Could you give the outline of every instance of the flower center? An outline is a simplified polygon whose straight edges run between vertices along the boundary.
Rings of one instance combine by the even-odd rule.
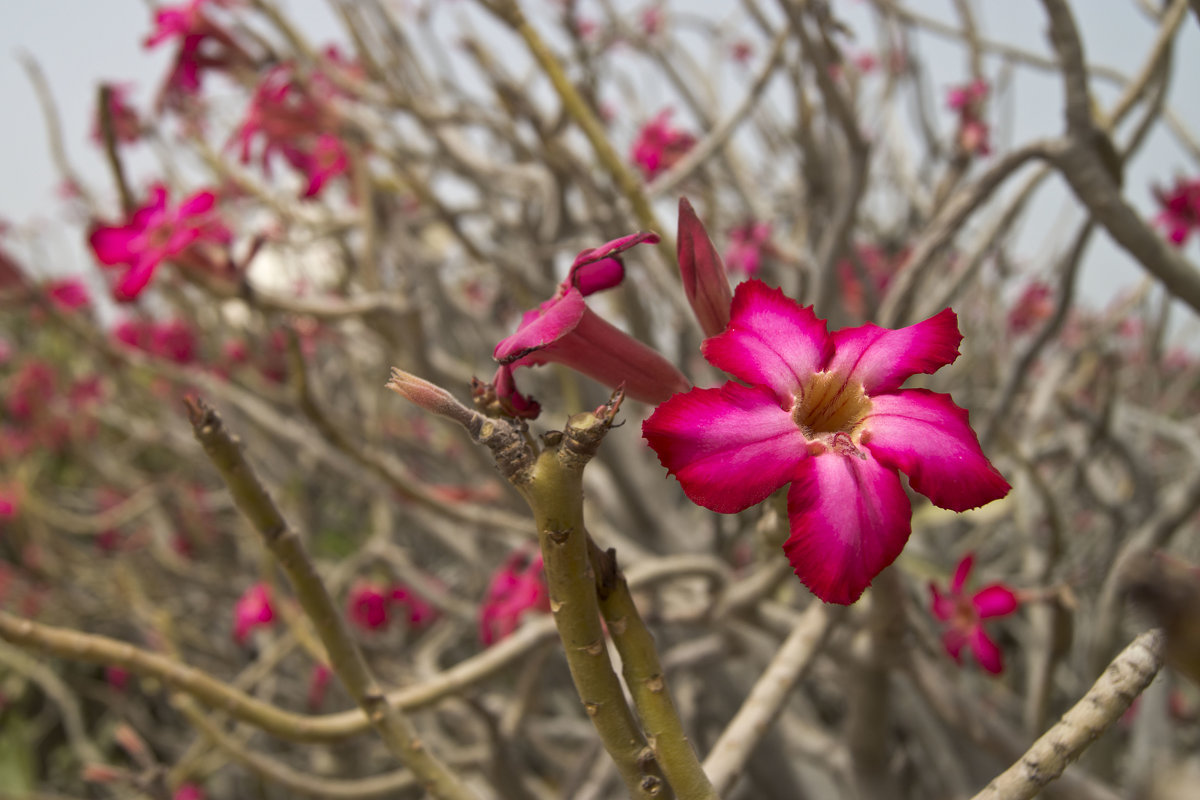
[[[864,392],[860,384],[851,384],[843,374],[832,372],[816,372],[802,385],[796,394],[791,414],[792,419],[810,441],[817,439],[828,440],[834,443],[851,435],[871,410],[871,402]]]

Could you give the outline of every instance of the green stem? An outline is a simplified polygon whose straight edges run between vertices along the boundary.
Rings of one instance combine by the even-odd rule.
[[[469,800],[472,795],[453,772],[435,756],[419,738],[407,718],[389,705],[385,695],[353,640],[296,532],[290,528],[242,453],[240,442],[226,430],[220,417],[201,400],[189,398],[187,402],[189,416],[197,439],[224,479],[238,508],[257,530],[288,576],[302,608],[311,621],[327,651],[334,672],[377,730],[389,750],[416,774],[431,795],[447,800]]]
[[[521,489],[535,516],[553,614],[575,686],[586,711],[633,798],[664,798],[673,796],[660,771],[654,753],[632,715],[610,659],[600,618],[582,511],[582,470],[564,464],[556,448],[548,448],[541,453],[531,471],[531,479]]]
[[[626,579],[617,567],[614,551],[603,552],[588,538],[593,569],[601,575],[598,583],[600,610],[621,658],[623,675],[639,717],[665,777],[678,796],[690,800],[719,800],[719,796],[706,774],[694,749],[688,739],[668,688],[653,638],[635,604]]]

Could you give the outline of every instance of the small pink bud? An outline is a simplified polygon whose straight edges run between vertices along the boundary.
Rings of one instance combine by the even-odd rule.
[[[732,300],[732,292],[729,285],[724,263],[687,198],[681,198],[679,206],[678,241],[677,249],[680,272],[686,296],[705,335],[710,337],[721,333],[728,325]]]

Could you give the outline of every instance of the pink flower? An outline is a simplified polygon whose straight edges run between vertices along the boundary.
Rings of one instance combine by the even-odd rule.
[[[979,664],[990,673],[999,674],[1003,669],[1001,650],[984,630],[982,620],[990,618],[1001,617],[1014,613],[1019,605],[1014,592],[1003,584],[992,584],[969,596],[963,590],[974,561],[973,554],[968,554],[957,564],[948,595],[942,595],[935,584],[930,583],[932,612],[937,619],[948,624],[943,634],[943,643],[950,656],[960,663],[963,646],[969,646]]]
[[[823,601],[846,604],[856,601],[874,578],[898,556],[910,535],[911,507],[898,473],[905,472],[912,488],[944,508],[962,511],[1004,496],[1011,487],[986,459],[963,411],[946,395],[920,389],[900,390],[902,382],[914,373],[931,373],[956,360],[961,339],[955,314],[948,309],[921,323],[894,331],[870,324],[828,333],[825,322],[775,289],[753,279],[736,287],[728,330],[704,342],[702,351],[709,362],[737,378],[719,388],[690,390],[663,403],[643,425],[643,435],[691,500],[719,513],[736,513],[760,502],[788,483],[787,503],[791,534],[783,548],[797,576]]]
[[[143,43],[146,48],[153,48],[166,41],[178,40],[179,46],[169,74],[163,88],[162,100],[192,95],[199,93],[203,72],[212,69],[227,69],[236,63],[249,67],[252,62],[228,31],[213,21],[206,12],[205,6],[231,6],[234,0],[190,0],[185,4],[160,7],[155,13],[155,28]]]
[[[492,356],[503,367],[535,366],[550,363],[561,363],[613,389],[623,384],[628,397],[652,404],[660,403],[676,392],[686,390],[690,385],[686,378],[661,355],[604,320],[588,308],[584,301],[586,295],[616,286],[624,278],[624,269],[618,255],[642,242],[658,242],[657,235],[643,232],[623,237],[579,254],[554,297],[524,314],[516,332],[498,343]],[[527,407],[534,402],[516,394],[514,386],[512,391]],[[504,377],[498,373],[497,384]]]
[[[869,316],[867,288],[859,276],[860,267],[874,298],[878,299],[889,284],[893,276],[909,257],[909,248],[905,246],[897,250],[870,244],[855,245],[856,264],[846,257],[837,263],[837,273],[842,290],[841,297],[844,306],[853,316],[861,319]]]
[[[124,693],[127,687],[131,674],[129,671],[121,667],[113,665],[109,665],[105,667],[104,675],[106,683],[117,692]]]
[[[260,581],[247,589],[235,604],[234,615],[234,641],[239,644],[243,644],[251,632],[256,628],[268,626],[274,619],[274,611],[272,606],[270,588]]]
[[[695,137],[671,125],[669,120],[673,113],[672,109],[664,109],[642,128],[634,142],[631,151],[631,159],[639,168],[645,180],[649,181],[672,166],[696,143]]]
[[[173,800],[205,800],[205,793],[200,787],[192,783],[183,783],[175,792],[173,796]]]
[[[1024,289],[1008,314],[1008,326],[1011,333],[1018,334],[1028,331],[1052,315],[1055,308],[1053,288],[1044,281],[1031,281]]]
[[[990,130],[982,118],[983,108],[990,88],[985,80],[979,79],[969,84],[951,89],[946,97],[949,109],[959,112],[959,128],[957,136],[959,149],[965,154],[984,156],[990,154]]]
[[[350,591],[348,601],[348,614],[351,621],[365,631],[378,631],[387,626],[389,615],[389,600],[382,586],[369,581],[359,581]]]
[[[1166,229],[1169,240],[1179,248],[1184,245],[1193,231],[1200,230],[1200,178],[1189,180],[1177,178],[1174,187],[1168,191],[1156,186],[1152,191],[1162,210],[1155,219],[1155,223]]]
[[[152,188],[147,204],[135,211],[127,223],[113,226],[100,225],[94,228],[89,237],[91,248],[102,265],[110,267],[124,266],[126,270],[114,288],[114,295],[118,301],[132,301],[146,288],[159,264],[168,259],[201,256],[195,249],[204,244],[227,245],[232,237],[230,232],[217,218],[213,210],[216,202],[216,195],[210,191],[197,192],[184,200],[175,208],[168,208],[166,188],[159,183]]]
[[[181,365],[193,364],[197,359],[199,346],[195,331],[187,322],[178,319],[166,321],[123,320],[113,330],[114,338],[129,346]]]
[[[82,280],[78,278],[68,278],[48,282],[44,286],[47,295],[58,309],[65,312],[76,310],[89,304],[90,300],[87,289]]]
[[[390,594],[390,600],[404,611],[407,623],[411,629],[418,630],[428,626],[437,619],[438,613],[437,609],[421,597],[414,590],[399,584],[392,586]]]
[[[730,243],[725,252],[725,261],[732,271],[740,272],[749,277],[754,277],[761,267],[763,256],[771,250],[770,239],[772,228],[770,223],[752,221],[730,230]]]
[[[309,178],[303,196],[307,198],[316,196],[328,181],[347,172],[349,165],[348,155],[342,142],[334,133],[340,123],[330,101],[344,93],[319,69],[302,82],[297,80],[294,65],[285,62],[269,71],[255,90],[245,120],[234,138],[240,143],[240,158],[243,164],[250,161],[256,140],[263,139],[260,161],[264,173],[270,175],[272,155],[279,154],[295,169]]]
[[[132,87],[127,84],[108,84],[108,115],[112,123],[115,140],[119,143],[132,143],[138,141],[142,134],[142,122],[137,112],[129,103],[128,96]],[[98,108],[91,135],[93,141],[103,144],[103,131]]]
[[[480,613],[480,639],[487,647],[506,637],[516,630],[521,618],[529,611],[549,612],[549,594],[543,579],[543,561],[540,554],[530,560],[527,552],[517,551],[508,558],[500,569],[494,574]]]
[[[18,518],[20,511],[20,493],[18,487],[11,485],[0,485],[0,523]]]

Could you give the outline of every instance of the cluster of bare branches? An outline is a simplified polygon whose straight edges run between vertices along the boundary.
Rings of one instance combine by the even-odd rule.
[[[0,777],[18,797],[671,798],[1183,797],[1200,775],[1200,582],[1185,562],[1200,562],[1200,356],[1178,341],[1200,310],[1200,271],[1159,221],[1135,209],[1123,177],[1154,131],[1165,130],[1189,158],[1180,175],[1200,173],[1200,147],[1167,101],[1179,31],[1200,21],[1195,0],[1137,4],[1156,37],[1135,74],[1116,73],[1080,37],[1084,4],[1041,0],[1030,26],[1048,31],[1050,51],[990,40],[967,0],[938,20],[893,0],[863,4],[874,33],[852,29],[839,3],[748,0],[695,9],[685,4],[490,0],[413,4],[328,0],[343,28],[314,37],[272,0],[198,1],[159,10],[159,31],[186,25],[177,57],[150,110],[135,111],[111,84],[98,92],[97,135],[113,184],[83,186],[63,149],[51,90],[28,64],[46,107],[51,150],[85,217],[98,270],[75,286],[32,257],[0,251],[0,384]],[[1012,493],[974,512],[947,513],[913,494],[912,537],[901,556],[851,608],[822,604],[795,578],[780,549],[790,524],[780,502],[719,516],[688,501],[638,434],[652,408],[559,365],[499,372],[491,353],[532,308],[554,296],[575,254],[642,230],[660,237],[624,253],[621,285],[587,301],[597,314],[660,353],[697,387],[718,384],[678,273],[675,208],[683,195],[697,208],[734,282],[755,276],[813,307],[834,328],[868,322],[898,329],[953,306],[964,336],[961,358],[919,385],[953,393]],[[1036,141],[996,142],[998,78],[1025,69],[1062,82],[1061,132]],[[986,625],[1004,660],[987,668],[945,640],[973,602],[961,579],[973,561],[977,583],[1006,586],[1020,608]],[[1059,178],[1085,214],[1037,264],[1013,255],[1040,191]],[[1101,310],[1079,299],[1090,244],[1107,236],[1144,270],[1145,281]],[[935,79],[915,42],[932,33],[958,43],[969,71]],[[929,584],[951,593],[959,610],[940,620]],[[144,198],[155,183],[168,199],[156,213]],[[1120,89],[1113,105],[1097,101],[1098,83]],[[131,277],[157,251],[143,285]]]

